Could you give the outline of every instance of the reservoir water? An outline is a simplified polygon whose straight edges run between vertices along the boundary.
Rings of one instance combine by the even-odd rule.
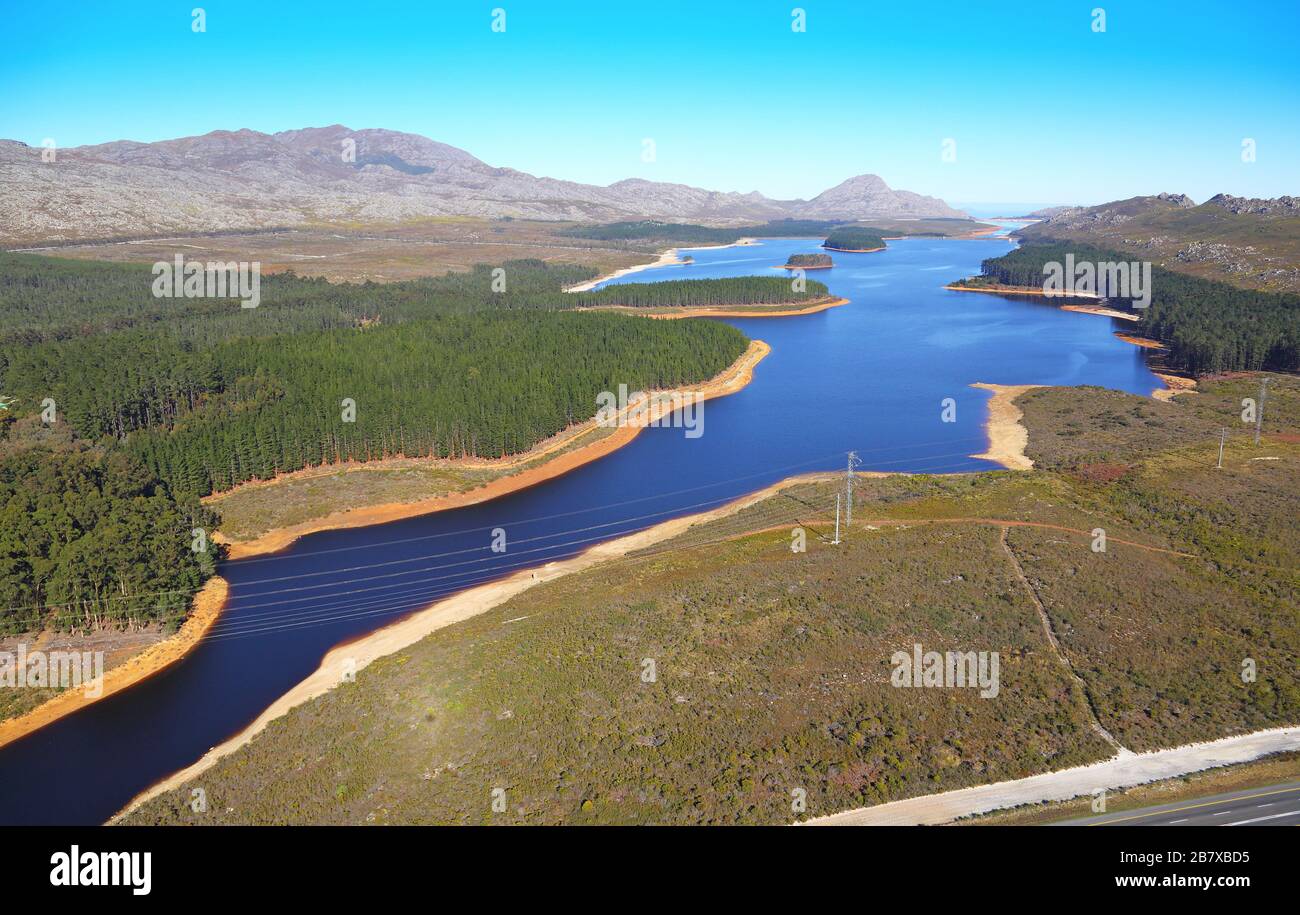
[[[102,823],[146,787],[187,765],[241,728],[314,669],[329,648],[378,628],[440,597],[516,570],[574,554],[595,543],[678,515],[711,508],[795,473],[843,468],[847,450],[858,450],[864,470],[959,472],[993,467],[968,455],[983,451],[987,393],[968,386],[973,382],[1099,385],[1145,395],[1162,385],[1146,368],[1139,348],[1116,339],[1114,319],[1068,312],[1027,298],[948,291],[944,284],[979,271],[980,260],[1009,250],[1007,239],[904,239],[871,254],[834,253],[835,268],[808,273],[852,304],[805,316],[731,320],[748,335],[773,347],[744,391],[706,403],[702,436],[688,439],[681,428],[651,428],[619,451],[542,485],[476,506],[371,527],[314,534],[273,555],[226,563],[221,570],[232,586],[227,608],[209,636],[186,658],[158,675],[0,749],[0,823]],[[692,250],[694,265],[657,268],[625,276],[623,282],[777,273],[790,253],[820,251],[815,239],[766,239],[754,246]],[[491,531],[505,528],[510,550],[492,553]],[[943,399],[956,401],[956,423],[941,422]]]

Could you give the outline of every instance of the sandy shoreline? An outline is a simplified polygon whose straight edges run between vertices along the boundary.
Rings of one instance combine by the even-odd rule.
[[[586,282],[565,288],[564,292],[582,292],[589,291],[601,283],[655,267],[667,266],[684,263],[677,257],[676,249],[670,249],[663,253],[654,261],[617,270],[609,274],[601,276]]]
[[[1063,310],[1080,313],[1097,315],[1110,317],[1133,322],[1137,322],[1141,320],[1140,316],[1125,312],[1100,306],[1066,304],[1059,307]]]
[[[1004,230],[1004,226],[994,225],[987,228],[973,231],[960,235],[951,237],[956,240],[986,239],[992,237],[999,237],[995,234]],[[1009,241],[1014,240],[1006,236],[1000,236]]]
[[[645,314],[647,318],[670,320],[694,317],[768,318],[799,316],[816,313],[840,306],[849,304],[850,300],[846,298],[835,298],[811,304],[800,309],[784,310],[774,310],[783,306],[746,306],[730,309],[725,306],[683,309],[677,312],[664,312]],[[766,307],[772,309],[768,311],[756,310],[741,310],[742,308],[761,309]]]
[[[334,513],[323,518],[276,530],[250,541],[227,541],[230,559],[236,559],[278,551],[304,535],[319,531],[364,526],[482,502],[544,482],[606,455],[634,440],[642,429],[671,411],[671,392],[652,392],[650,408],[613,430],[611,434],[528,470],[494,480],[477,489],[412,503],[393,503]],[[228,593],[228,582],[220,576],[213,576],[195,596],[189,616],[176,634],[147,648],[105,674],[102,695],[91,698],[81,689],[69,689],[20,716],[0,722],[0,747],[92,703],[134,685],[182,658],[200,641],[220,616]],[[739,391],[752,380],[754,367],[771,352],[769,344],[754,339],[739,359],[718,376],[690,390],[703,401]],[[519,463],[537,459],[543,452],[519,456]],[[548,451],[571,444],[571,438],[546,447]],[[591,419],[579,435],[598,427]],[[628,405],[628,412],[639,407],[640,403]]]
[[[23,715],[0,722],[0,748],[5,745],[82,708],[134,685],[161,671],[184,656],[202,639],[219,617],[228,593],[228,583],[219,575],[208,580],[195,596],[191,613],[179,630],[171,636],[146,648],[123,663],[105,673],[102,692],[98,696],[88,697],[84,689],[67,689]]]
[[[988,404],[988,415],[985,427],[989,442],[986,451],[971,457],[989,460],[1002,464],[1006,469],[1019,470],[1031,470],[1034,463],[1024,454],[1028,441],[1028,429],[1020,423],[1024,413],[1014,403],[1015,398],[1028,391],[1045,386],[1036,384],[1016,385],[1005,385],[976,382],[971,387],[991,391],[993,395]]]
[[[1197,381],[1191,378],[1153,371],[1153,374],[1165,384],[1165,388],[1153,392],[1151,396],[1155,399],[1164,402],[1170,402],[1176,395],[1188,393],[1196,393]]]
[[[743,246],[750,246],[758,243],[755,238],[743,237],[732,243],[721,245],[670,248],[660,254],[654,261],[617,270],[586,282],[564,288],[565,292],[580,292],[589,291],[599,284],[631,274],[655,267],[677,265],[686,263],[678,256],[680,251],[720,249]]]
[[[1115,336],[1125,342],[1147,349],[1164,349],[1165,345],[1158,341],[1143,337],[1122,333],[1116,332]]]
[[[1096,294],[1077,292],[1050,294],[1037,287],[1023,287],[996,285],[988,286],[963,286],[955,284],[945,284],[944,289],[955,291],[975,292],[1004,295],[1026,295],[1049,299],[1058,298],[1095,299],[1099,298]],[[1092,306],[1060,306],[1069,310],[1082,310]],[[1135,318],[1125,313],[1115,312],[1116,316]],[[1107,313],[1107,311],[1094,311],[1084,313]]]
[[[249,742],[271,722],[303,703],[327,692],[342,682],[344,671],[359,671],[378,658],[398,652],[440,629],[487,612],[537,584],[572,574],[677,536],[693,526],[730,516],[790,486],[836,478],[839,474],[815,473],[788,478],[711,510],[661,522],[645,530],[590,547],[575,557],[516,572],[501,580],[472,588],[441,600],[401,620],[344,645],[337,646],[326,655],[317,670],[269,706],[245,729],[207,752],[200,760],[142,792],[108,822],[115,822],[151,798],[182,785]]]
[[[1152,368],[1152,373],[1164,383],[1165,387],[1152,392],[1151,397],[1162,402],[1170,402],[1177,395],[1187,393],[1195,393],[1197,386],[1196,379],[1164,372],[1156,371]],[[1161,350],[1166,349],[1164,344],[1156,340],[1117,332],[1114,336],[1123,341],[1150,350]]]
[[[662,415],[664,397],[655,397],[655,406],[634,425],[619,426],[609,435],[560,455],[539,466],[495,479],[476,489],[408,503],[388,503],[332,513],[323,517],[271,531],[251,540],[227,541],[231,560],[279,551],[304,535],[321,531],[366,526],[479,503],[521,490],[561,475],[612,452],[634,440],[645,425]],[[772,351],[764,341],[754,340],[740,359],[718,376],[690,389],[705,400],[739,391],[751,381],[754,367]],[[518,463],[526,463],[560,447],[566,447],[578,437],[597,428],[594,419],[581,424],[572,436],[543,450],[518,455]],[[659,395],[672,392],[654,392]]]

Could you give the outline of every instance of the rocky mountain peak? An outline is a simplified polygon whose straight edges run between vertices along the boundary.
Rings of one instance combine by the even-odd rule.
[[[1292,196],[1283,196],[1276,198],[1245,198],[1221,193],[1208,200],[1206,205],[1214,205],[1235,214],[1248,214],[1272,216],[1300,216],[1300,198]]]
[[[433,216],[510,217],[552,220],[601,221],[636,219],[732,224],[790,218],[852,220],[965,216],[936,198],[892,189],[877,175],[857,175],[809,200],[775,200],[758,193],[723,192],[633,177],[604,187],[543,177],[485,163],[464,150],[419,135],[384,129],[355,129],[335,124],[268,134],[245,128],[148,143],[126,140],[60,150],[57,164],[47,164],[21,144],[0,141],[0,241],[127,237],[161,233],[237,230],[334,221],[381,223]]]

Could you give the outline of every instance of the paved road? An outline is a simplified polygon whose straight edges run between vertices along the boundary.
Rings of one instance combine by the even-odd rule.
[[[1300,781],[1235,792],[1064,821],[1053,825],[1190,826],[1300,825]]]
[[[1098,789],[1115,789],[1176,777],[1202,770],[1250,761],[1269,754],[1300,749],[1300,727],[1284,727],[1215,741],[1140,754],[1126,751],[1100,763],[1051,772],[1016,780],[973,787],[835,813],[808,821],[808,825],[913,825],[946,823],[958,818],[1022,805],[1065,800],[1090,795]],[[1255,817],[1292,808],[1262,808]],[[1263,822],[1288,823],[1293,820],[1281,817]],[[1242,820],[1255,818],[1242,815]]]

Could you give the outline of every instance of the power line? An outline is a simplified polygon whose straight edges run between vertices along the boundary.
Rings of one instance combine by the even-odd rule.
[[[507,521],[508,525],[519,526],[654,500],[660,500],[667,496],[689,493],[824,462],[825,457],[819,457],[797,464],[646,497],[602,504],[567,512],[538,516],[520,521]],[[339,569],[321,570],[271,578],[258,579],[239,583],[243,585],[253,585],[279,581],[285,581],[349,571],[356,571],[427,559],[438,558],[478,551],[487,547],[476,547],[399,560],[391,560]],[[298,554],[270,556],[262,559],[301,559],[376,546],[390,546],[456,535],[465,535],[492,530],[502,525],[497,524],[369,544]],[[613,522],[544,535],[517,542],[530,542],[538,539],[599,528],[686,510],[743,495],[739,494],[700,502]],[[119,601],[134,601],[157,596],[191,594],[197,593],[197,589],[172,589],[106,597],[102,602]],[[69,601],[61,604],[17,605],[0,612],[26,609],[31,610],[78,606],[86,601]],[[918,458],[900,458],[896,460],[877,462],[876,467],[910,463]],[[919,459],[924,461],[964,455],[964,451],[951,453],[932,455]],[[876,451],[890,451],[948,442],[933,442],[880,449]],[[934,467],[920,467],[906,472],[933,472]],[[260,560],[237,560],[240,566]],[[972,441],[984,441],[980,439],[956,439],[951,442]]]

